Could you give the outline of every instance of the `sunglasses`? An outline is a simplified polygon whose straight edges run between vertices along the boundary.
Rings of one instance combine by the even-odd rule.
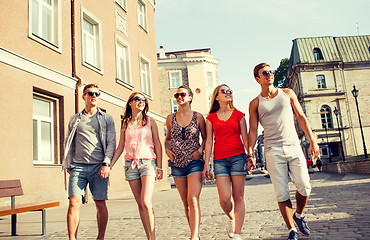
[[[93,92],[89,91],[89,92],[84,93],[87,94],[92,97],[95,95],[97,97],[99,97],[101,93],[99,92]]]
[[[132,99],[136,102],[137,102],[141,101],[145,103],[147,100],[148,99],[137,97],[139,96],[137,96]]]
[[[221,91],[220,89],[221,93],[225,94],[230,93],[231,94],[234,92],[230,89],[221,89]]]
[[[174,94],[174,97],[177,99],[179,96],[184,97],[188,94],[183,92],[182,93],[178,93]]]
[[[272,70],[268,71],[264,71],[263,70],[262,75],[267,76],[271,73],[272,74],[274,74],[274,71]]]

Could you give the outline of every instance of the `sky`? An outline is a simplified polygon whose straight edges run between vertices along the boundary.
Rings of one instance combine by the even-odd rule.
[[[218,84],[227,83],[234,92],[234,104],[240,110],[247,113],[249,102],[260,93],[260,88],[253,76],[253,67],[259,63],[264,62],[270,63],[272,69],[277,69],[282,58],[289,58],[293,39],[305,37],[338,36],[370,35],[370,0],[235,0],[156,0],[155,16],[157,52],[162,45],[166,52],[206,48],[211,48],[211,52],[219,62]]]

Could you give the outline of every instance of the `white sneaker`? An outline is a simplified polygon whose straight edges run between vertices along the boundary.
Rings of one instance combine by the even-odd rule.
[[[229,238],[233,238],[234,236],[235,224],[235,220],[229,220],[228,223],[227,227],[226,231],[227,229],[227,233],[229,237]]]
[[[240,234],[234,234],[233,240],[242,240],[242,238]]]

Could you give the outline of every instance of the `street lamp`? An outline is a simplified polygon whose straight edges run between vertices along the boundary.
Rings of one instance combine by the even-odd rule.
[[[325,119],[325,129],[327,141],[328,151],[329,157],[329,161],[332,162],[331,151],[331,149],[329,143],[328,137],[327,124],[328,123],[326,117]]]
[[[339,135],[341,146],[343,161],[345,161],[345,157],[344,152],[343,143],[342,141],[340,128],[339,123],[338,117],[339,113],[339,110],[335,107],[334,111],[333,111],[336,117],[338,128]]]
[[[357,98],[359,93],[359,90],[355,88],[355,85],[353,85],[353,90],[351,91],[355,99],[355,101],[357,109],[359,121],[360,127],[362,138],[363,143],[364,153],[366,159],[368,158],[367,153],[365,141],[363,132],[361,120],[358,104]]]

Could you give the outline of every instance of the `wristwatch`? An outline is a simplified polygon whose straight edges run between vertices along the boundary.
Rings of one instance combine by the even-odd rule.
[[[110,164],[105,162],[103,162],[102,165],[108,167],[110,167]]]

